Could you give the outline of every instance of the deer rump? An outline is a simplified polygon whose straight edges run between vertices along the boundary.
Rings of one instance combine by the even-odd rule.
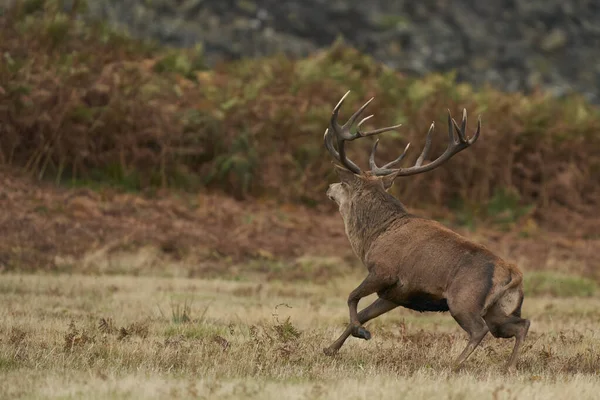
[[[420,312],[446,312],[451,310],[449,300],[472,310],[477,309],[482,317],[490,310],[507,315],[519,315],[523,296],[519,287],[521,276],[511,266],[484,247],[468,241],[457,234],[434,221],[410,216],[397,225],[393,225],[378,237],[365,255],[365,259],[371,270],[397,277],[395,284],[377,292],[378,296],[405,308]]]

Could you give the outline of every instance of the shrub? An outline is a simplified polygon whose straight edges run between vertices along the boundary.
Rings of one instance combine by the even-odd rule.
[[[392,190],[409,205],[482,209],[502,224],[515,220],[532,208],[541,216],[546,208],[558,205],[580,213],[592,213],[598,202],[600,159],[600,111],[576,95],[558,100],[545,94],[506,94],[487,87],[476,89],[455,80],[454,74],[433,74],[418,79],[405,77],[340,42],[305,59],[292,60],[279,56],[256,60],[239,60],[207,71],[201,57],[201,49],[173,50],[128,38],[99,23],[91,24],[29,1],[24,8],[7,10],[0,18],[0,49],[4,61],[0,64],[0,162],[20,168],[41,179],[54,179],[57,183],[108,182],[136,190],[156,186],[195,190],[201,188],[222,190],[241,199],[254,196],[270,196],[314,206],[325,202],[325,187],[335,178],[329,157],[322,147],[322,136],[333,106],[347,89],[353,90],[342,111],[342,118],[349,115],[370,96],[377,96],[371,107],[377,127],[403,122],[403,128],[383,135],[378,156],[380,162],[394,158],[410,140],[413,146],[406,163],[414,162],[431,120],[439,127],[432,148],[433,157],[444,150],[446,108],[458,116],[465,107],[471,116],[469,128],[472,132],[476,115],[482,114],[483,134],[476,144],[434,172],[397,181]],[[368,139],[349,144],[349,156],[364,165],[373,141]]]

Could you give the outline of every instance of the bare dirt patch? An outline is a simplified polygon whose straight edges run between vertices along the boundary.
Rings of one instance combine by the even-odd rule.
[[[4,169],[0,174],[0,234],[3,239],[0,244],[0,268],[6,271],[74,271],[92,273],[110,273],[175,275],[211,277],[256,274],[272,279],[306,279],[322,282],[359,266],[348,244],[341,219],[335,210],[317,210],[297,205],[279,204],[271,200],[254,200],[238,201],[224,195],[202,192],[197,194],[159,193],[153,196],[112,190],[68,189],[33,181]],[[554,270],[575,273],[595,279],[600,277],[596,267],[600,261],[600,256],[595,250],[600,239],[577,237],[540,229],[528,236],[523,235],[523,225],[517,225],[510,231],[482,228],[474,231],[458,226],[452,228],[476,241],[483,243],[508,259],[517,262],[526,270]],[[439,214],[424,210],[414,212],[439,218]]]

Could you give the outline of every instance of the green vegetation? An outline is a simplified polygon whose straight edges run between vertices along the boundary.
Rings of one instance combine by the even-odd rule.
[[[83,23],[75,14],[62,14],[54,1],[24,1],[0,15],[0,120],[4,121],[0,143],[0,163],[22,169],[33,176],[62,184],[87,185],[109,184],[133,191],[162,187],[187,190],[216,189],[241,199],[267,197],[313,206],[325,202],[325,186],[335,179],[330,159],[322,147],[322,136],[333,106],[348,88],[353,92],[342,111],[342,119],[371,96],[377,97],[371,108],[376,126],[404,123],[400,130],[383,135],[378,158],[382,161],[394,158],[410,140],[413,149],[405,163],[414,161],[432,119],[439,126],[432,151],[435,156],[443,150],[446,109],[457,115],[466,107],[471,117],[469,127],[473,129],[476,116],[482,114],[483,134],[475,146],[451,160],[446,168],[395,183],[393,190],[406,204],[459,209],[458,222],[470,225],[482,217],[507,228],[532,209],[541,210],[553,204],[574,208],[597,205],[597,178],[600,167],[600,111],[575,95],[558,100],[540,92],[529,96],[502,93],[487,87],[477,90],[455,80],[454,74],[435,74],[419,79],[404,77],[338,41],[327,50],[298,61],[279,56],[258,60],[242,60],[207,70],[200,47],[181,51],[136,41],[99,23]],[[364,164],[372,143],[369,139],[350,145],[349,156]]]
[[[520,193],[514,187],[508,188],[498,186],[494,190],[486,204],[465,200],[455,197],[450,204],[454,213],[455,221],[459,224],[467,227],[474,231],[478,220],[485,220],[494,224],[498,230],[508,231],[514,228],[517,222],[527,215],[533,210],[534,206],[530,204],[522,204]],[[524,230],[523,235],[528,234]]]
[[[532,271],[525,274],[524,281],[524,290],[527,295],[532,296],[536,296],[545,295],[555,297],[586,297],[593,296],[597,291],[597,283],[591,279],[561,272],[545,271]]]
[[[182,304],[184,305],[176,304],[172,305],[172,311],[171,309],[172,319],[173,324],[180,324],[190,322],[191,320],[190,313],[191,315],[191,310],[190,306],[186,303]]]

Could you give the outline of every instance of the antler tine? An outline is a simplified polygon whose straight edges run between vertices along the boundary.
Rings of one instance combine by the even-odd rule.
[[[466,108],[463,108],[461,128],[461,138],[466,140],[466,135],[467,117],[467,113]]]
[[[448,131],[449,142],[453,143],[456,142],[455,135],[454,137],[453,122],[453,118],[452,118],[450,110],[448,109],[447,121]]]
[[[345,141],[352,140],[352,136],[349,132],[349,130],[345,123],[342,127],[337,121],[339,111],[344,101],[351,91],[349,89],[342,97],[333,109],[329,128],[325,131],[324,140],[325,146],[330,153],[346,168],[356,174],[360,174],[361,172],[360,168],[353,162],[347,158],[345,151]],[[330,134],[334,135],[337,142],[338,150],[336,151],[328,138]],[[365,106],[360,109],[364,110]]]
[[[381,128],[366,132],[362,132],[358,131],[360,135],[360,137],[366,137],[375,135],[386,132],[391,131],[398,128],[402,126],[402,124],[398,124],[398,125],[391,126],[389,127]]]
[[[349,128],[355,123],[358,118],[367,107],[374,99],[374,97],[372,97],[352,115],[344,125],[344,126]],[[352,135],[348,132],[348,140],[350,141],[362,136],[358,130],[356,134]],[[371,115],[362,119],[357,126],[359,126],[367,120],[374,116]]]
[[[373,115],[369,115],[361,120],[357,125],[357,131],[358,137],[366,137],[375,135],[396,129],[402,126],[402,124],[400,124],[388,127],[376,129],[371,131],[365,132],[361,132],[360,129],[361,125],[368,120],[373,117]]]
[[[379,137],[378,139],[376,139],[373,145],[372,150],[370,154],[369,161],[369,163],[371,170],[374,170],[378,168],[375,162],[375,156],[376,150],[378,146],[379,141]]]
[[[324,145],[326,148],[330,153],[336,160],[340,161],[339,157],[339,153],[337,151],[334,147],[331,140],[331,135],[329,134],[329,130],[328,127],[325,131],[323,139],[324,139]]]
[[[390,168],[397,164],[404,159],[410,146],[410,143],[408,143],[401,155],[394,160],[381,167],[386,169],[389,168]]]
[[[432,134],[434,130],[435,126],[435,122],[432,122],[426,136],[426,140],[425,145],[420,156],[418,158],[415,164],[417,166],[421,166],[423,161],[428,157],[428,154],[431,146],[432,140]]]
[[[337,117],[339,113],[339,111],[346,97],[349,95],[350,91],[349,89],[342,97],[338,102],[334,108],[332,114],[331,121],[332,125],[333,123],[337,124]]]
[[[466,113],[466,109],[463,109],[463,117],[461,122],[461,126],[459,127],[455,120],[452,117],[452,124],[458,135],[458,138],[459,142],[467,142],[465,130],[466,130],[467,117]]]
[[[359,127],[365,122],[373,117],[375,115],[370,115],[364,118],[357,124],[357,128],[361,128]]]
[[[481,130],[481,117],[479,114],[478,119],[477,128],[475,133],[472,138],[468,140],[469,145],[472,145],[478,138],[480,134]]]
[[[390,169],[390,168],[402,161],[406,155],[408,150],[410,146],[410,143],[408,143],[401,155],[394,160],[388,163],[381,167],[378,167],[375,162],[375,154],[379,143],[379,139],[377,139],[374,144],[369,158],[369,164],[371,169],[371,173],[378,175],[385,175],[394,171]]]

